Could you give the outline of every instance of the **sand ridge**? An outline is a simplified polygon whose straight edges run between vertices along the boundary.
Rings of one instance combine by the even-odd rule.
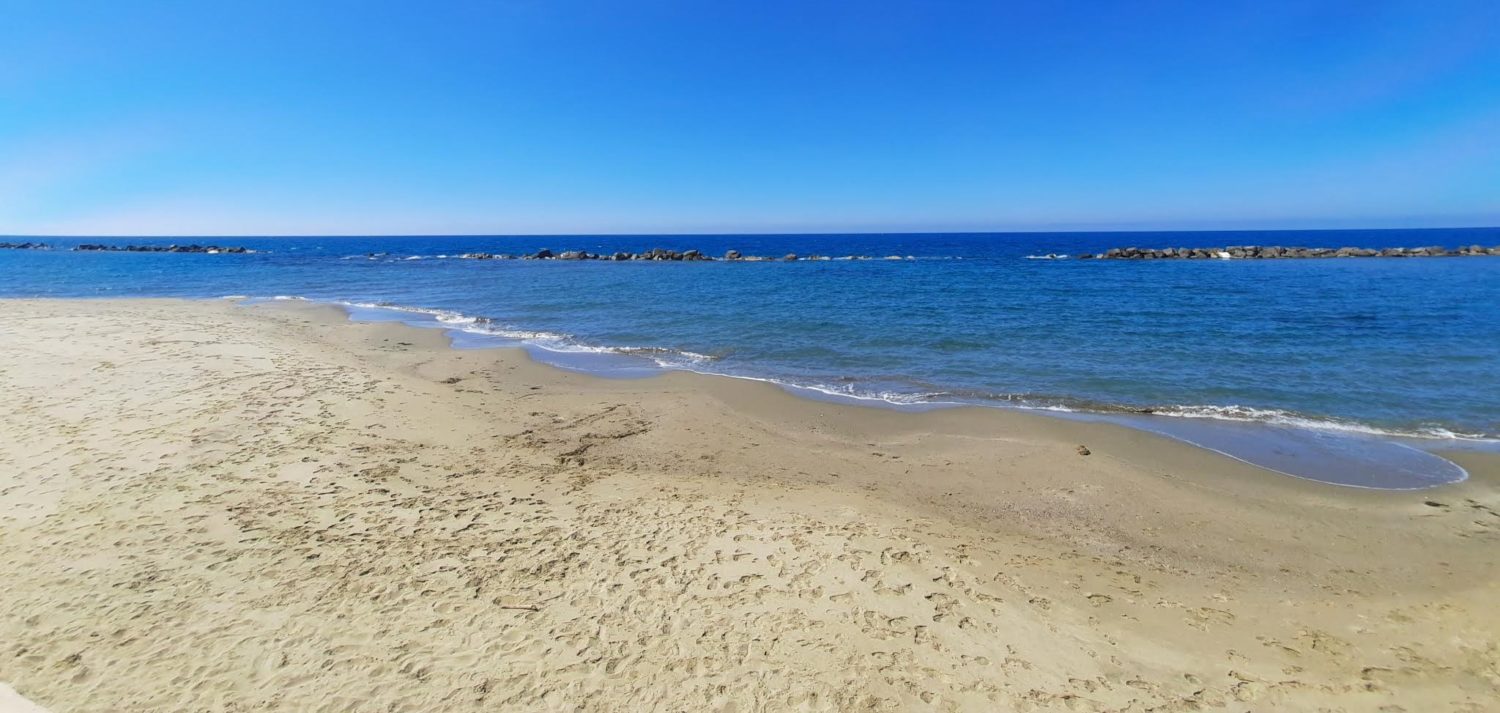
[[[0,568],[0,678],[51,711],[734,710],[1492,710],[1500,703],[1500,615],[1495,610],[1500,509],[1492,458],[1464,456],[1472,481],[1415,495],[1360,492],[1282,478],[1143,433],[1013,414],[900,414],[800,401],[767,386],[687,375],[614,383],[541,367],[515,351],[453,352],[438,332],[352,323],[318,306],[133,300],[4,302],[0,333]]]

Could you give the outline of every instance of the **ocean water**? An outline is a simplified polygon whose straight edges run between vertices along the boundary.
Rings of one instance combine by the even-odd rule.
[[[1374,487],[1415,487],[1462,478],[1462,471],[1425,451],[1500,440],[1500,257],[1193,261],[1087,261],[1035,258],[1125,247],[1195,247],[1254,244],[1340,247],[1500,245],[1500,228],[1436,230],[1013,234],[216,238],[46,240],[61,249],[80,242],[155,244],[200,242],[251,247],[250,255],[156,254],[0,251],[0,297],[293,297],[349,304],[356,319],[394,319],[458,330],[458,346],[523,345],[561,366],[635,377],[669,367],[771,380],[813,396],[916,408],[958,403],[1039,409],[1076,418],[1103,418],[1167,433],[1292,475]],[[830,256],[831,260],[758,263],[643,263],[461,260],[465,252],[640,251],[655,247],[778,256],[788,253]]]

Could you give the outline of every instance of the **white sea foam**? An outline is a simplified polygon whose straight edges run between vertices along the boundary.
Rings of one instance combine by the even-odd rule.
[[[808,384],[770,379],[765,380],[795,389],[803,389],[826,395],[863,401],[877,401],[899,406],[948,404],[961,405],[956,401],[942,401],[943,392],[910,392],[861,390],[853,387],[838,387],[814,383]]]
[[[935,392],[863,391],[848,385],[842,386],[832,386],[816,383],[808,383],[776,378],[687,368],[682,370],[700,374],[771,384],[794,391],[805,391],[848,400],[870,402],[879,402],[895,406],[959,406],[965,405],[963,401],[943,400],[945,393]]]
[[[579,342],[572,335],[554,332],[520,329],[501,325],[488,318],[469,315],[449,310],[421,308],[383,303],[336,302],[343,306],[427,316],[446,327],[465,332],[521,342],[534,347],[557,353],[577,353],[614,354],[647,358],[664,368],[676,368],[683,362],[695,363],[716,361],[718,357],[694,352],[663,347],[645,346],[598,346]]]
[[[645,347],[627,346],[625,347],[598,347],[606,352],[627,355],[648,357],[654,359],[665,356],[684,359],[694,362],[707,362],[716,361],[718,357],[684,350],[661,347]]]
[[[1355,422],[1325,418],[1312,417],[1277,409],[1266,409],[1233,405],[1186,405],[1157,408],[1150,411],[1151,415],[1172,417],[1261,423],[1305,429],[1377,436],[1388,436],[1442,440],[1462,440],[1485,441],[1496,440],[1481,434],[1461,433],[1439,427],[1426,427],[1407,429],[1388,429]]]
[[[340,301],[335,303],[347,307],[355,307],[429,316],[440,323],[456,325],[471,325],[484,321],[483,319],[466,315],[457,311],[411,307],[387,303],[373,303]]]
[[[1026,405],[1022,404],[1020,407],[1030,410],[1059,412],[1062,413],[1077,413],[1079,409],[1070,408],[1066,406],[1054,404],[1042,405]]]

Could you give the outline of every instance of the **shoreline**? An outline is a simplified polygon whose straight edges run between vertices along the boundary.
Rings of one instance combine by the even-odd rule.
[[[1493,262],[1400,261],[1382,266],[1366,262],[1200,266],[1138,271],[1120,266],[1039,264],[1020,258],[1039,249],[1080,254],[1127,242],[1106,235],[1057,242],[991,237],[970,241],[857,239],[802,244],[798,239],[584,240],[575,245],[600,253],[658,243],[676,250],[697,246],[721,255],[729,244],[767,255],[847,245],[847,252],[927,256],[916,263],[831,263],[740,272],[714,266],[620,265],[622,272],[580,264],[485,265],[462,260],[406,260],[476,251],[532,253],[544,244],[529,239],[258,240],[244,245],[273,252],[243,260],[171,259],[147,270],[145,259],[67,260],[1,255],[19,268],[12,295],[70,297],[145,295],[196,299],[225,295],[301,295],[319,299],[428,307],[497,318],[492,327],[536,328],[545,347],[627,351],[698,370],[761,378],[894,401],[937,400],[1126,413],[1159,409],[1171,417],[1223,417],[1397,437],[1500,436],[1493,391],[1474,387],[1495,373],[1494,330],[1473,307],[1494,296]],[[1484,232],[1358,236],[1287,235],[1278,242],[1315,245],[1490,244]],[[569,284],[649,291],[651,300],[638,306],[568,297]],[[801,304],[775,297],[799,285],[841,298],[838,305]],[[1198,299],[1194,286],[1205,281],[1229,287]],[[1389,276],[1392,288],[1366,293],[1361,286]],[[1127,309],[1110,298],[1121,289],[1134,295]],[[1198,235],[1189,245],[1227,242],[1222,236]],[[1309,299],[1326,282],[1337,298]],[[764,299],[734,296],[753,284]],[[1430,320],[1427,315],[1449,312],[1453,320]],[[369,262],[368,251],[391,258]]]
[[[1500,436],[1459,431],[1436,426],[1419,429],[1393,429],[1341,417],[1308,415],[1282,409],[1209,404],[1172,404],[1147,407],[1089,401],[1080,397],[1064,399],[1072,404],[1028,403],[1028,395],[963,395],[954,387],[930,386],[941,391],[879,394],[842,392],[823,384],[806,384],[778,377],[699,370],[676,362],[659,362],[647,354],[683,355],[692,361],[716,361],[713,356],[668,347],[599,345],[583,343],[549,346],[546,342],[573,338],[569,335],[521,328],[465,329],[476,324],[486,325],[490,318],[445,309],[293,296],[252,297],[245,294],[198,298],[165,298],[195,301],[230,300],[250,304],[281,301],[297,301],[343,308],[352,321],[369,322],[401,321],[372,316],[382,313],[403,314],[434,318],[435,324],[420,324],[414,319],[410,326],[446,329],[472,337],[495,337],[493,346],[477,341],[454,347],[466,349],[505,348],[535,349],[560,356],[556,360],[538,359],[544,363],[583,373],[609,375],[612,369],[568,365],[565,355],[588,355],[632,357],[655,362],[649,371],[687,371],[703,375],[765,382],[800,393],[807,391],[840,403],[867,403],[875,407],[910,408],[976,407],[1010,409],[1033,413],[1191,419],[1281,426],[1378,438],[1417,441],[1451,441],[1500,446]],[[113,299],[109,298],[65,298],[70,299]],[[922,400],[936,397],[948,400]]]
[[[1415,491],[1463,481],[1469,476],[1464,467],[1443,454],[1457,449],[1500,453],[1500,440],[1475,434],[1390,431],[1356,422],[1304,416],[1280,410],[1232,406],[1162,407],[1149,410],[1103,404],[1096,408],[1032,405],[1019,401],[973,399],[925,400],[941,394],[911,394],[921,400],[896,400],[888,394],[866,395],[763,376],[718,372],[695,366],[713,358],[666,347],[550,346],[545,342],[566,337],[536,331],[489,328],[488,318],[439,309],[282,296],[268,298],[220,297],[247,306],[265,303],[296,302],[337,307],[350,321],[384,323],[393,321],[417,328],[443,330],[453,349],[519,348],[541,363],[557,368],[604,378],[648,378],[672,371],[768,384],[807,400],[908,412],[970,408],[998,409],[1063,420],[1117,424],[1179,441],[1282,476],[1347,487],[1380,490]],[[690,363],[665,361],[651,354],[685,354]],[[1242,417],[1246,411],[1260,417]]]
[[[0,679],[55,711],[202,708],[372,710],[396,707],[538,710],[644,707],[1044,709],[1063,705],[1101,710],[1219,707],[1435,710],[1500,702],[1500,576],[1500,459],[1486,452],[1453,452],[1471,479],[1419,492],[1359,490],[1295,480],[1134,429],[979,407],[910,413],[806,400],[771,385],[674,371],[651,379],[611,380],[549,367],[516,350],[453,350],[440,330],[350,321],[341,308],[304,302],[241,306],[220,300],[6,300],[0,328],[0,395],[15,406],[1,415],[0,564],[14,575],[0,582]]]

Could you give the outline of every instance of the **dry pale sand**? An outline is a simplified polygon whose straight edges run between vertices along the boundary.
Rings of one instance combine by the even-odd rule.
[[[904,414],[803,401],[763,384],[685,374],[612,382],[538,366],[516,351],[454,352],[438,331],[350,323],[331,307],[170,301],[0,301],[0,678],[54,713],[136,711],[805,710],[1500,711],[1500,467],[1491,455],[1456,455],[1473,475],[1467,483],[1419,493],[1377,493],[1297,481],[1129,429],[981,409]]]

